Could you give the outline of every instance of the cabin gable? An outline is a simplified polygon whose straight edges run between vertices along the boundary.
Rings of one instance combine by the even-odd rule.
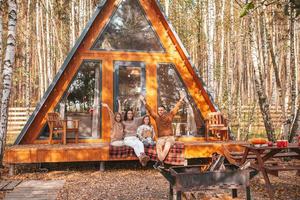
[[[123,95],[119,92],[120,86],[116,84],[122,75],[134,77],[139,75],[143,77],[138,85],[141,87],[140,93],[145,93],[147,100],[152,108],[156,110],[159,102],[158,96],[160,72],[158,68],[168,66],[172,76],[177,77],[178,82],[182,83],[179,87],[183,87],[188,95],[190,103],[199,110],[198,117],[204,120],[208,113],[215,111],[217,109],[205,88],[204,84],[194,70],[187,53],[178,37],[162,12],[156,0],[108,0],[102,5],[97,8],[94,15],[79,38],[50,86],[14,144],[22,144],[45,143],[47,142],[41,138],[41,133],[46,127],[46,114],[57,109],[63,99],[72,99],[73,102],[82,101],[75,98],[71,98],[76,89],[71,89],[75,78],[85,73],[84,69],[89,69],[93,74],[92,79],[98,83],[91,86],[100,91],[96,92],[91,91],[90,96],[86,97],[88,103],[87,107],[81,108],[87,115],[83,116],[88,120],[90,114],[92,121],[91,128],[84,131],[89,130],[91,137],[81,138],[81,142],[88,142],[110,141],[110,127],[108,111],[100,106],[100,102],[104,102],[116,110],[116,100]],[[137,25],[137,35],[127,33],[121,34],[112,34],[112,31],[120,29],[112,26],[113,21],[118,17],[123,16],[120,10],[124,9],[122,6],[131,6],[131,3],[136,10],[137,16],[142,20],[141,24]],[[131,45],[122,37],[125,37],[139,44],[135,45]],[[93,95],[97,96],[97,98],[88,98]],[[86,81],[87,77],[84,77],[81,81]],[[94,117],[98,118],[95,125]],[[77,93],[83,88],[77,88]],[[75,105],[73,110],[78,110]],[[110,36],[105,40],[104,36]],[[72,110],[70,104],[68,109]],[[146,40],[145,44],[140,43]],[[129,11],[125,9],[125,13]]]

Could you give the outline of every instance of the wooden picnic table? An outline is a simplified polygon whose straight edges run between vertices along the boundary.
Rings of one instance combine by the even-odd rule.
[[[280,148],[276,146],[256,146],[249,144],[245,145],[241,145],[246,148],[245,149],[242,159],[240,163],[240,164],[244,164],[246,161],[249,154],[253,153],[255,156],[255,161],[251,163],[251,167],[259,171],[263,174],[263,178],[264,178],[267,190],[271,199],[274,199],[274,192],[268,176],[268,174],[278,176],[278,171],[286,171],[295,170],[297,171],[297,175],[300,175],[300,164],[299,166],[295,165],[287,166],[270,166],[266,165],[266,161],[277,156],[275,155],[278,154],[283,151],[287,151],[293,153],[293,152],[299,155],[298,160],[300,156],[300,147],[298,144],[294,144],[290,143],[287,147]],[[291,154],[287,153],[285,154],[281,154],[282,159],[283,158],[288,157],[295,154]]]

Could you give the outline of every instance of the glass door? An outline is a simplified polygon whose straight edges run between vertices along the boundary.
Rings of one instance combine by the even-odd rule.
[[[145,95],[145,64],[142,62],[135,62],[115,61],[114,64],[114,111],[119,111],[119,105],[123,114],[127,109],[131,109],[135,112],[135,116],[140,116],[145,113],[145,107],[141,103],[139,99],[140,94]]]

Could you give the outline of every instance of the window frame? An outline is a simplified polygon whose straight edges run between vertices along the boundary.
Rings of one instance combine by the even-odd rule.
[[[118,110],[117,97],[118,99],[119,93],[119,71],[120,67],[124,67],[126,69],[129,64],[131,68],[132,67],[136,67],[141,69],[141,95],[145,95],[146,93],[146,66],[145,62],[139,61],[114,61],[113,64],[114,70],[113,75],[114,73],[114,78],[113,83],[114,81],[113,88],[114,88],[113,97],[114,102],[113,103],[114,112],[117,112]],[[142,107],[141,110],[142,115],[146,114],[146,111],[144,107]]]

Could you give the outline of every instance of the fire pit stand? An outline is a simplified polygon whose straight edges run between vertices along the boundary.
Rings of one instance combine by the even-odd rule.
[[[225,171],[204,171],[204,165],[195,165],[191,166],[172,167],[168,169],[158,168],[160,172],[168,181],[170,185],[169,195],[169,199],[181,200],[182,191],[183,192],[198,191],[202,190],[215,189],[232,189],[232,197],[235,198],[237,197],[237,189],[241,188],[246,190],[246,199],[249,200],[251,199],[250,188],[249,184],[250,176],[250,170],[241,170],[233,165],[227,165]]]

